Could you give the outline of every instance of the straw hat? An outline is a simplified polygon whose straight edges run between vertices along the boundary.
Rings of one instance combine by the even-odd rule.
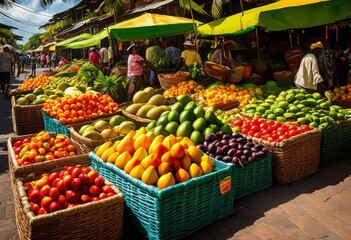
[[[229,44],[234,48],[237,47],[238,44],[234,41],[232,40],[225,40],[227,41],[223,41],[221,44],[221,47],[223,47]]]
[[[133,48],[138,48],[138,45],[134,44],[131,44],[127,49],[128,52],[131,52]]]
[[[188,40],[184,42],[183,45],[190,46],[192,46],[196,45],[189,40]]]
[[[320,42],[322,41],[317,41],[319,42],[313,43],[311,44],[310,48],[311,50],[319,48],[322,49],[324,48],[322,43]]]

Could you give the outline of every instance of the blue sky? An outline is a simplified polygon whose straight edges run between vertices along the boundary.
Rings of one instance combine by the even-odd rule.
[[[13,5],[12,8],[4,9],[6,8],[0,8],[0,12],[2,12],[8,15],[13,19],[8,18],[1,14],[0,15],[0,22],[14,27],[19,28],[16,30],[12,30],[13,33],[20,36],[23,36],[23,41],[18,41],[19,44],[25,44],[32,35],[36,33],[40,33],[44,32],[44,29],[39,29],[40,26],[46,24],[52,15],[66,10],[72,7],[77,4],[81,0],[71,0],[65,3],[61,0],[57,0],[51,5],[44,9],[40,6],[40,0],[18,0],[19,6]]]

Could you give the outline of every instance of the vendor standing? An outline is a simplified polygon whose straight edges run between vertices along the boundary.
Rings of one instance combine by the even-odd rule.
[[[181,53],[181,57],[183,60],[183,66],[186,70],[190,64],[194,64],[194,62],[200,63],[201,64],[202,62],[200,54],[194,49],[195,44],[193,43],[189,40],[188,40],[183,43],[185,50]]]
[[[326,89],[324,84],[324,80],[321,75],[320,72],[317,59],[320,55],[323,49],[322,43],[320,41],[315,43],[311,44],[310,48],[311,52],[304,56],[301,62],[294,81],[297,88],[304,89],[309,93],[317,92],[323,93]]]
[[[127,50],[130,54],[128,58],[128,63],[127,84],[126,86],[128,95],[128,100],[131,101],[135,93],[149,85],[147,80],[144,79],[143,74],[143,64],[145,64],[156,73],[157,69],[147,60],[140,56],[138,52],[139,50],[139,46],[135,44],[133,44],[129,46]]]
[[[230,50],[238,45],[233,40],[229,40],[225,41],[224,38],[220,38],[217,44],[218,48],[213,54],[211,58],[211,62],[213,62],[231,68],[235,67],[234,61]]]

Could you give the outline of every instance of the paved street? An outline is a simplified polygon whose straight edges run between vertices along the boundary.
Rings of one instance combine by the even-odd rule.
[[[300,239],[328,239],[332,240],[343,239],[351,239],[351,157],[349,156],[325,168],[321,168],[319,172],[303,179],[286,185],[274,185],[270,188],[236,201],[234,214],[201,230],[186,238],[207,240],[214,239],[241,239],[245,240],[276,239],[289,239],[293,240]],[[10,100],[4,99],[3,95],[0,95],[0,178],[1,185],[0,192],[0,240],[18,239],[18,235],[15,220],[15,213],[9,176],[6,141],[9,137],[14,136],[11,118],[11,111]],[[16,87],[29,75],[27,73],[12,81],[12,88]],[[126,239],[141,238],[133,235],[127,235]],[[37,75],[40,75],[40,71],[45,69],[38,69]]]

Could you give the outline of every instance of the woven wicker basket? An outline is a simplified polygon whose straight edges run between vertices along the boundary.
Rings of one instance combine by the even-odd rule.
[[[162,189],[144,183],[140,180],[132,177],[112,164],[104,162],[93,153],[91,151],[90,155],[93,168],[97,170],[99,174],[115,184],[123,193],[126,205],[126,209],[125,213],[127,221],[131,221],[148,239],[180,239],[196,231],[233,213],[233,201],[234,193],[231,188],[231,171],[229,166],[221,162],[215,161],[216,170],[210,173],[173,186]],[[224,187],[221,192],[221,186]]]
[[[22,91],[18,89],[15,89],[11,91],[10,94],[12,96],[17,96],[25,94],[31,93],[35,90],[34,89],[30,90]]]
[[[203,69],[207,74],[215,78],[220,81],[225,81],[228,76],[230,75],[231,71],[231,70],[229,67],[218,64],[211,62],[209,62],[209,61],[205,63]]]
[[[139,117],[135,115],[129,113],[124,110],[122,110],[122,112],[126,117],[131,119],[137,122],[145,123],[149,123],[155,121],[147,118],[145,118]]]
[[[272,155],[273,179],[279,184],[286,184],[297,180],[312,174],[319,170],[320,152],[321,141],[322,133],[320,129],[313,129],[309,131],[290,138],[278,143],[272,143],[265,140],[247,136],[248,138],[252,138],[255,142],[260,143],[266,146],[270,149]]]
[[[16,187],[20,197],[15,198],[16,222],[20,239],[88,239],[93,240],[122,239],[123,231],[124,201],[123,195],[119,189],[115,187],[112,183],[106,180],[105,184],[110,185],[117,194],[113,196],[97,201],[79,205],[74,207],[61,210],[48,214],[36,216],[32,210],[21,178],[16,181]],[[62,170],[64,167],[57,167],[53,164],[53,168],[46,172],[47,173]],[[38,176],[39,172],[34,172]]]
[[[177,85],[179,82],[188,81],[190,76],[190,73],[188,72],[181,72],[181,74],[158,74],[158,78],[161,86],[163,89],[168,89],[172,87],[173,85]],[[171,77],[167,77],[167,75],[169,76],[173,76]]]
[[[17,162],[15,153],[13,149],[12,143],[18,140],[22,140],[28,137],[33,137],[37,134],[32,134],[30,135],[24,135],[22,136],[9,138],[7,142],[8,154],[9,169],[11,180],[12,188],[15,195],[15,182],[17,178],[26,176],[34,172],[43,171],[50,169],[53,165],[57,166],[72,165],[72,164],[77,165],[86,163],[89,159],[88,154],[91,151],[86,146],[72,139],[71,140],[72,144],[76,147],[77,151],[77,155],[75,156],[67,157],[38,163],[34,163],[26,166],[19,166]],[[55,136],[57,134],[50,133],[51,136]]]
[[[44,124],[43,119],[41,113],[41,109],[43,108],[44,104],[31,105],[16,105],[16,101],[15,96],[11,97],[12,114],[12,118],[13,128],[14,132],[18,134],[18,135],[29,134],[33,133],[38,132],[44,128]]]
[[[81,143],[85,145],[90,149],[93,150],[95,147],[100,145],[106,142],[107,141],[113,141],[122,139],[121,135],[113,138],[109,138],[105,139],[95,140],[88,138],[84,137],[80,134],[79,133],[81,126],[69,126],[68,128],[72,139],[76,140],[76,141]],[[104,120],[108,122],[109,122],[110,118],[103,118],[101,119],[93,120],[89,122],[89,124],[93,124],[95,122],[99,120]]]
[[[276,81],[282,81],[293,82],[296,74],[291,71],[281,71],[279,72],[275,72],[274,71],[273,76]]]
[[[214,111],[219,110],[226,110],[230,109],[235,108],[240,105],[240,102],[237,100],[233,100],[235,101],[224,104],[220,104],[212,106],[212,107]],[[205,107],[209,107],[206,104],[199,102],[198,103],[199,105]]]
[[[257,74],[253,73],[251,76],[247,77],[244,76],[242,81],[245,83],[257,83],[261,81],[262,80],[262,76],[261,76]]]

